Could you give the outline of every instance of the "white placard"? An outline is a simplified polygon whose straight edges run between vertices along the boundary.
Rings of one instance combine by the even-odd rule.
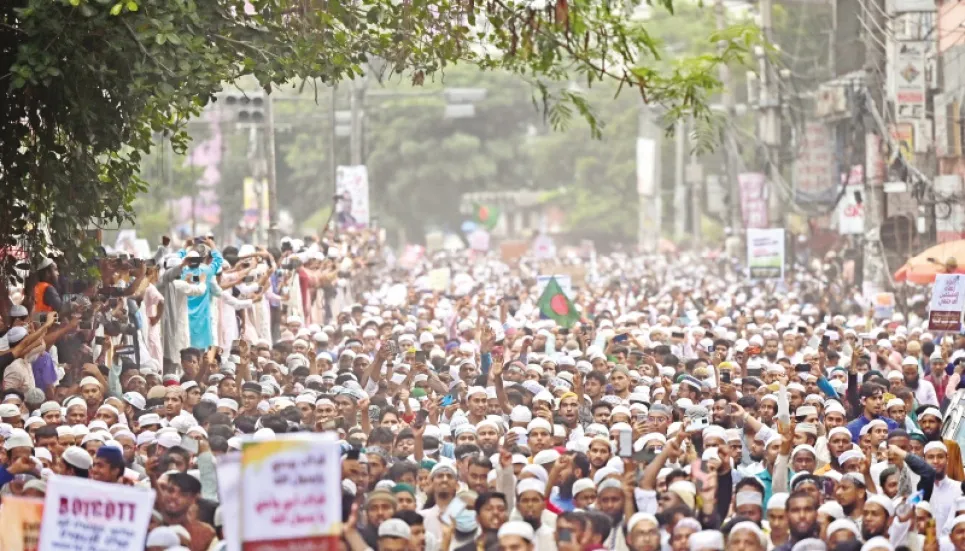
[[[784,237],[784,229],[758,229],[748,228],[747,233],[747,260],[749,277],[756,280],[773,279],[783,279],[784,275],[785,242]]]
[[[143,551],[155,499],[155,491],[81,478],[54,475],[47,482],[39,551]]]
[[[336,182],[337,195],[340,199],[337,203],[337,221],[343,227],[367,227],[370,222],[369,187],[367,167],[363,165],[337,167]]]
[[[638,138],[636,142],[637,188],[638,195],[650,197],[654,196],[656,192],[656,182],[657,145],[655,140],[647,138]]]
[[[965,275],[959,274],[938,274],[932,287],[932,293],[929,307],[928,330],[938,332],[959,332],[962,325],[962,313],[965,308]]]
[[[341,448],[334,433],[311,434],[302,433],[282,436],[270,441],[243,443],[241,475],[241,520],[243,548],[318,548],[336,543],[341,531],[342,496],[341,477]],[[257,545],[270,542],[275,546]]]
[[[222,511],[223,527],[223,533],[228,551],[241,551],[240,504],[239,495],[240,491],[241,453],[231,453],[220,457],[216,466],[219,500]]]

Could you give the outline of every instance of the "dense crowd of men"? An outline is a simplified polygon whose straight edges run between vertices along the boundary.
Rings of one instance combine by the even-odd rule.
[[[152,260],[109,255],[100,261],[100,284],[77,283],[61,275],[55,258],[38,263],[23,290],[15,289],[0,341],[3,389],[0,407],[0,483],[3,494],[43,497],[51,473],[153,489],[157,494],[146,550],[221,549],[238,534],[224,534],[216,468],[219,458],[239,451],[245,439],[268,440],[290,432],[336,432],[342,448],[343,548],[355,551],[553,551],[703,551],[718,550],[965,551],[965,480],[960,443],[942,436],[943,422],[964,386],[965,337],[928,332],[926,318],[912,313],[877,317],[868,298],[846,291],[846,285],[795,269],[782,282],[750,282],[735,263],[692,256],[642,257],[614,254],[594,259],[594,275],[561,300],[579,315],[562,323],[547,311],[535,278],[543,265],[529,258],[508,264],[486,255],[433,254],[405,267],[386,265],[374,234],[363,231],[284,241],[279,249],[219,247],[211,236],[194,237],[178,249],[166,241]],[[428,271],[445,266],[450,277],[440,290]]]

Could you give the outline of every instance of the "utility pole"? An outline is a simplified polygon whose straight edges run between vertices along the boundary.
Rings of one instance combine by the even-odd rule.
[[[267,151],[268,209],[268,241],[270,246],[278,246],[278,212],[276,166],[275,133],[273,110],[273,94],[267,93],[265,100],[265,111]]]
[[[338,165],[336,157],[337,123],[336,113],[337,105],[337,85],[333,85],[331,89],[331,100],[329,121],[330,125],[329,148],[329,164],[332,190],[332,211],[330,217],[330,223],[333,229],[334,235],[338,235],[339,226],[337,216],[338,200],[337,167]]]
[[[762,112],[758,120],[758,135],[767,148],[767,175],[769,183],[769,218],[771,226],[783,226],[783,211],[777,183],[781,178],[780,149],[782,143],[781,120],[781,96],[777,72],[774,68],[766,51],[761,48],[760,53],[761,86],[759,107]],[[773,9],[772,0],[761,0],[759,5],[763,38],[766,44],[773,44]]]
[[[641,104],[638,117],[637,160],[638,224],[638,246],[642,252],[657,253],[662,230],[662,194],[660,157],[661,145],[661,133],[654,122],[652,109],[649,105]]]
[[[701,227],[703,208],[703,183],[704,179],[703,170],[703,166],[699,163],[698,156],[695,149],[695,145],[688,140],[688,144],[691,148],[688,164],[685,171],[685,178],[688,186],[688,190],[690,198],[690,217],[692,224],[692,245],[695,250],[700,250],[702,243],[702,227]]]
[[[880,114],[874,112],[880,106],[885,106],[883,88],[878,68],[885,63],[885,50],[877,44],[887,39],[876,31],[884,28],[889,23],[884,20],[884,3],[880,0],[868,0],[862,3],[863,10],[860,16],[864,21],[865,61],[864,66],[866,93],[863,98],[865,142],[864,168],[863,172],[864,220],[865,235],[861,241],[861,272],[856,271],[859,285],[870,284],[872,288],[882,289],[886,283],[884,260],[878,241],[866,239],[868,234],[880,228],[885,212],[885,199],[882,181],[878,181],[879,176],[877,167],[868,161],[874,158],[872,149],[879,142],[876,135],[878,129],[877,122],[881,119]],[[883,138],[887,129],[882,125],[880,129]]]
[[[350,100],[351,120],[350,148],[351,152],[351,165],[357,166],[362,164],[362,112],[361,108],[362,98],[365,92],[364,86],[359,86],[359,79],[354,79],[351,84],[351,96]]]
[[[687,191],[685,177],[685,165],[687,142],[686,136],[687,130],[687,122],[681,119],[675,122],[675,164],[673,200],[674,204],[674,239],[680,242],[686,233],[687,213]]]
[[[726,64],[720,64],[719,71],[719,77],[722,84],[722,90],[721,97],[727,121],[722,131],[723,149],[730,200],[730,226],[735,235],[740,235],[743,228],[743,220],[741,210],[741,199],[739,182],[737,176],[737,163],[732,149],[733,145],[730,136],[730,130],[727,125],[730,117],[734,116],[735,110],[730,71]],[[720,32],[726,28],[726,12],[723,0],[715,0],[716,27]]]

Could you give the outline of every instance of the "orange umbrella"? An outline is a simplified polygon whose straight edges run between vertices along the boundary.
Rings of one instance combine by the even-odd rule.
[[[938,244],[908,260],[894,275],[895,280],[899,282],[908,282],[920,284],[929,284],[934,282],[937,273],[963,273],[961,268],[948,270],[945,265],[949,259],[954,259],[958,262],[965,261],[965,240],[957,240]]]

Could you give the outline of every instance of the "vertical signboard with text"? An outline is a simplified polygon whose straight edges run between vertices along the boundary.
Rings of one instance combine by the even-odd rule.
[[[286,435],[271,441],[243,442],[240,483],[242,551],[293,551],[305,549],[336,549],[341,530],[342,495],[341,484],[341,447],[332,434],[300,434]]]

